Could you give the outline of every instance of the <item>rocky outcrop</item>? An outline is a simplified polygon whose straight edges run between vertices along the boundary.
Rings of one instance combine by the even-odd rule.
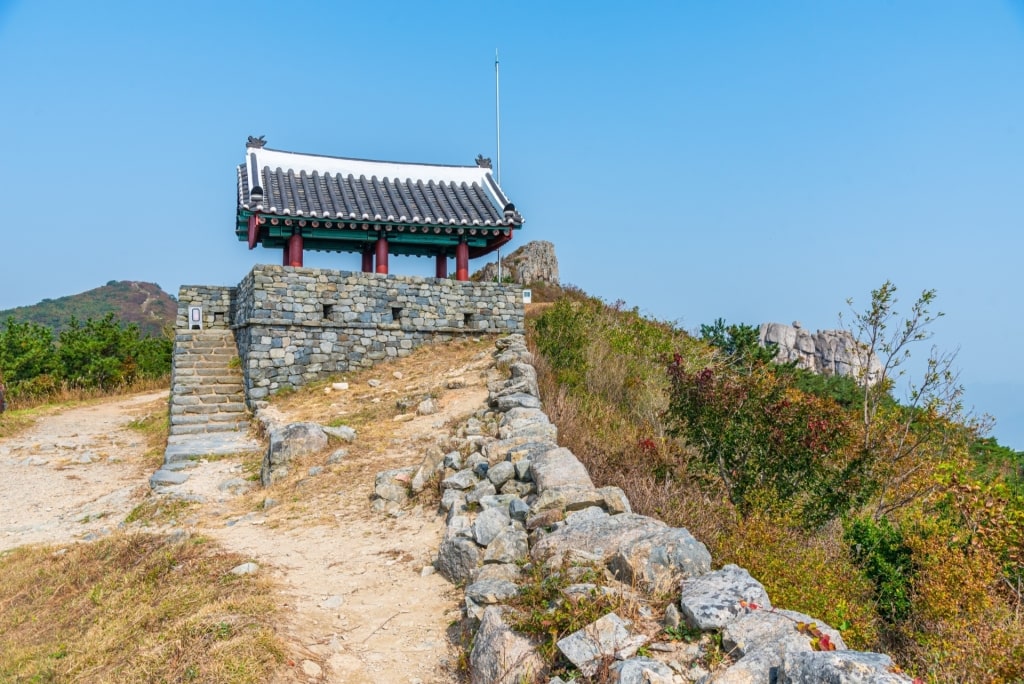
[[[553,243],[546,241],[532,241],[515,250],[501,260],[502,266],[502,279],[526,286],[538,283],[559,284],[558,264]],[[497,280],[497,262],[490,262],[472,276],[474,280],[489,282]]]
[[[812,333],[802,327],[796,320],[791,326],[779,323],[763,323],[759,330],[759,341],[762,346],[777,344],[776,363],[796,362],[797,367],[825,375],[842,375],[860,379],[865,373],[869,383],[874,384],[881,379],[882,367],[878,358],[857,342],[848,330],[819,330]]]

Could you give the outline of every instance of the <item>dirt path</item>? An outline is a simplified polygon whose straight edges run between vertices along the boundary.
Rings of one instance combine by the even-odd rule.
[[[166,391],[139,395],[68,410],[41,419],[26,432],[0,441],[0,551],[26,544],[88,540],[111,531],[148,493],[147,479],[153,464],[145,458],[146,441],[143,435],[126,427],[131,420],[154,410],[166,410],[167,395]]]
[[[492,342],[476,342],[423,349],[409,357],[348,378],[351,389],[297,395],[273,404],[282,421],[350,422],[361,426],[352,445],[332,444],[329,450],[295,466],[294,477],[265,490],[254,483],[260,455],[202,461],[186,471],[190,479],[161,497],[193,500],[179,506],[169,521],[132,524],[152,531],[181,532],[213,538],[227,549],[245,555],[281,584],[284,622],[280,627],[292,664],[280,677],[285,682],[385,682],[423,684],[459,681],[454,669],[460,653],[449,641],[448,629],[460,616],[461,592],[433,571],[432,565],[443,530],[443,518],[436,513],[436,498],[415,503],[395,517],[374,513],[369,506],[376,472],[420,463],[428,446],[444,445],[456,425],[485,404],[484,368],[489,364]],[[137,504],[151,496],[147,481],[157,465],[147,456],[145,436],[124,426],[135,417],[166,410],[166,393],[152,393],[65,411],[42,419],[26,433],[0,441],[0,550],[36,542],[53,543],[91,539],[113,530]],[[413,417],[416,402],[434,396],[437,413]],[[333,464],[326,459],[339,446],[348,452]],[[411,408],[396,408],[399,400],[413,401]]]

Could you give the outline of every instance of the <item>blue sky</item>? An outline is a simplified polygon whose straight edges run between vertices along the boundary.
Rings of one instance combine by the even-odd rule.
[[[691,329],[720,316],[731,322],[800,321],[808,328],[834,328],[848,297],[863,302],[887,278],[897,283],[906,307],[925,288],[937,288],[942,318],[933,341],[945,349],[957,347],[969,404],[996,417],[999,441],[1024,450],[1024,370],[1015,359],[1024,331],[1019,300],[1024,184],[1024,0],[910,0],[585,3],[523,2],[69,2],[0,2],[0,200],[4,208],[0,308],[33,303],[124,279],[154,281],[173,294],[181,284],[235,284],[254,262],[279,260],[277,252],[249,251],[233,235],[235,167],[243,158],[245,136],[262,134],[277,149],[378,159],[467,164],[479,153],[494,156],[494,50],[501,50],[502,185],[528,220],[517,243],[543,238],[555,242],[564,281]],[[307,265],[357,269],[356,254],[307,257]],[[392,259],[392,272],[431,274],[433,265],[425,259]]]

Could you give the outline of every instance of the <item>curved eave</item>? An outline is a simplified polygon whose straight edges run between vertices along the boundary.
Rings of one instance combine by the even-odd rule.
[[[400,216],[362,213],[358,214],[351,212],[347,214],[326,212],[308,212],[298,211],[294,213],[287,209],[282,211],[274,207],[266,207],[259,205],[253,207],[248,204],[240,204],[237,210],[237,223],[242,226],[252,214],[282,219],[316,221],[334,223],[350,223],[392,226],[421,227],[439,227],[492,228],[503,229],[521,227],[526,220],[517,212],[511,217],[496,221],[462,220],[439,218],[428,216]]]
[[[359,252],[367,245],[376,241],[379,231],[387,234],[391,252],[397,254],[423,254],[454,253],[455,246],[462,241],[468,243],[473,254],[485,254],[510,241],[514,231],[521,228],[521,224],[490,226],[439,224],[419,224],[367,221],[342,221],[259,214],[261,222],[256,242],[270,248],[280,247],[289,236],[298,230],[304,238],[304,249],[320,251]],[[236,230],[238,241],[248,241],[248,222],[252,212],[240,210]]]

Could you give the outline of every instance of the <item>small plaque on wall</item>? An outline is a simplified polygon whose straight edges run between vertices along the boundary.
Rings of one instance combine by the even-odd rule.
[[[528,289],[524,289],[522,295],[524,304],[528,304],[532,303],[532,290]]]

